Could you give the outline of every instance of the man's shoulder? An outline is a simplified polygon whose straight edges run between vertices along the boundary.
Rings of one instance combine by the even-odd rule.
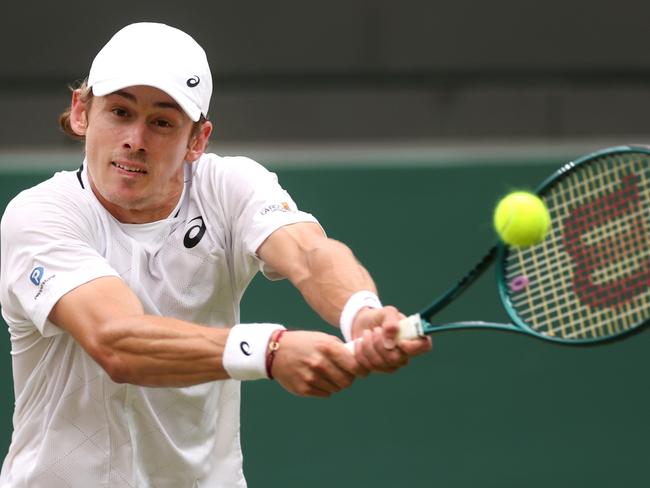
[[[37,184],[20,192],[10,201],[5,210],[4,215],[17,212],[21,213],[31,208],[35,210],[42,209],[53,209],[60,208],[63,214],[74,210],[76,214],[83,206],[87,206],[88,200],[85,195],[85,190],[82,182],[76,171],[61,171],[56,173],[48,179]]]
[[[277,182],[277,176],[268,170],[261,164],[247,156],[220,156],[213,154],[206,154],[194,163],[194,176],[195,186],[199,192],[227,200],[244,196],[250,196],[251,192],[262,190]]]
[[[222,156],[212,153],[206,153],[193,163],[194,173],[200,177],[235,177],[238,175],[245,175],[252,176],[256,173],[262,172],[267,173],[268,171],[264,166],[248,156]]]
[[[48,194],[53,195],[70,195],[72,189],[72,194],[77,193],[77,189],[83,191],[83,185],[78,171],[58,171],[49,178],[40,182],[39,183],[20,192],[14,199],[27,199],[34,198],[40,195]]]

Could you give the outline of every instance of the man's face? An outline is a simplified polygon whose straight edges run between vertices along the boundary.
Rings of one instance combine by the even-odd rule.
[[[177,203],[183,188],[183,162],[198,158],[207,143],[208,130],[190,139],[193,123],[176,102],[164,92],[153,87],[137,86],[123,89],[103,97],[94,97],[89,109],[85,110],[86,124],[85,128],[86,154],[91,185],[100,202],[120,221],[134,223],[150,222],[167,217]],[[197,136],[201,145],[196,152]],[[75,109],[75,102],[73,97],[73,112]]]

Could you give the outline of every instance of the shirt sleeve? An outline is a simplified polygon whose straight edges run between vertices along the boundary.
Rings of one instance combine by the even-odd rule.
[[[306,222],[318,223],[317,219],[311,214],[301,211],[288,193],[280,185],[276,174],[269,171],[257,162],[245,157],[230,158],[222,189],[224,193],[228,212],[236,242],[240,242],[246,253],[258,262],[259,267],[268,278],[275,279],[282,277],[260,260],[257,254],[257,250],[270,234],[281,227],[295,223]]]
[[[100,245],[96,223],[92,222],[88,210],[76,202],[51,195],[34,197],[22,194],[10,204],[2,219],[0,230],[1,243],[0,264],[0,298],[2,302],[3,314],[11,326],[17,329],[35,326],[44,337],[60,334],[64,332],[49,321],[48,317],[53,307],[63,295],[85,283],[102,276],[120,276],[99,252]]]

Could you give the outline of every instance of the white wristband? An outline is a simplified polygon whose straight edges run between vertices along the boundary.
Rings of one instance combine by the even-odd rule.
[[[340,319],[340,326],[341,332],[346,342],[350,342],[352,339],[352,325],[357,314],[361,309],[366,307],[373,308],[382,308],[382,304],[376,294],[370,291],[365,290],[356,292],[349,298],[342,311]]]
[[[268,378],[266,370],[266,359],[270,338],[274,331],[285,329],[282,325],[270,323],[251,323],[249,324],[237,324],[231,329],[227,339],[222,361],[224,368],[231,378],[239,380],[252,380]]]

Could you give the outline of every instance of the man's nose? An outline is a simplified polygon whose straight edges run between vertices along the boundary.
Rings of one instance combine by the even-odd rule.
[[[123,147],[133,151],[146,151],[146,124],[138,122],[136,123],[130,124],[126,131]]]

